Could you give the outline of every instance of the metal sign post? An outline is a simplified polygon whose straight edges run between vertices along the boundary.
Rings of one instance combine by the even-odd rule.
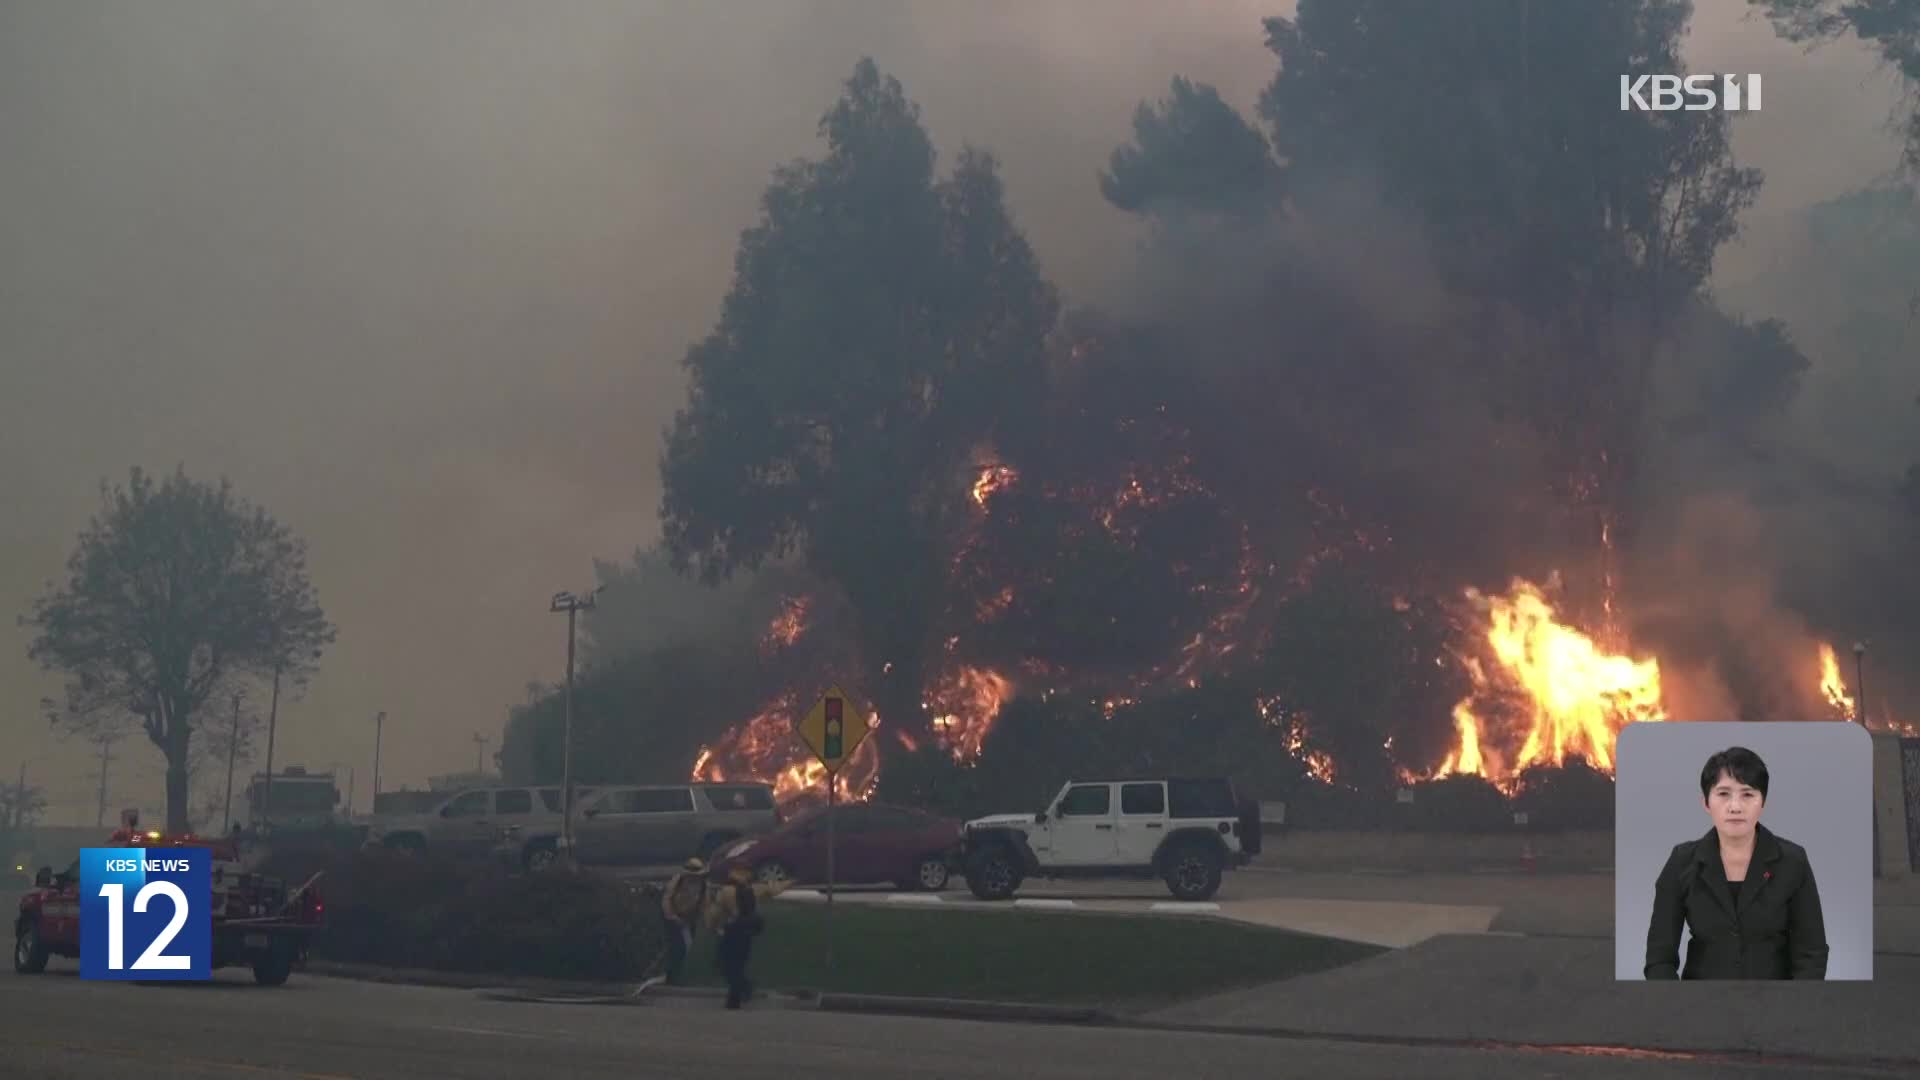
[[[827,772],[828,794],[827,827],[827,890],[825,927],[826,949],[826,969],[831,972],[833,964],[833,947],[832,920],[836,870],[835,863],[835,817],[837,778],[837,771],[830,768]]]
[[[832,915],[837,869],[835,863],[838,773],[872,730],[872,718],[853,706],[845,693],[836,687],[828,690],[799,721],[797,733],[825,770],[827,781],[827,817],[826,966],[831,971],[833,956]]]

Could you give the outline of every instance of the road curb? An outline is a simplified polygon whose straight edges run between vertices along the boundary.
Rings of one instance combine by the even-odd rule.
[[[1920,1058],[1899,1058],[1868,1055],[1811,1054],[1744,1047],[1639,1046],[1608,1042],[1578,1043],[1457,1036],[1401,1035],[1314,1030],[1271,1026],[1247,1026],[1142,1018],[1122,1018],[1119,1023],[1134,1030],[1263,1038],[1287,1041],[1310,1041],[1421,1048],[1515,1051],[1589,1058],[1599,1055],[1620,1059],[1650,1061],[1664,1060],[1727,1065],[1757,1065],[1892,1070],[1908,1076]]]
[[[626,994],[550,994],[512,987],[480,988],[473,991],[477,997],[486,1000],[522,1003],[598,1005],[606,1006],[639,1006],[645,1004],[641,990],[636,989]]]
[[[816,1007],[819,1011],[913,1016],[937,1018],[1080,1025],[1110,1025],[1120,1022],[1115,1014],[1096,1008],[971,1000],[840,993],[823,993],[818,995]]]
[[[573,980],[515,976],[510,974],[444,971],[429,969],[396,968],[332,961],[310,960],[299,970],[310,975],[370,982],[480,991],[526,993],[572,998],[614,996],[636,992],[636,982]]]

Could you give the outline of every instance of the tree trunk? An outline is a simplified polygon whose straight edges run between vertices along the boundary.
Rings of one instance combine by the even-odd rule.
[[[905,649],[896,652],[890,671],[875,670],[872,675],[875,688],[873,706],[881,718],[884,730],[891,732],[906,732],[923,745],[930,734],[928,718],[923,708],[925,687],[924,668],[917,657],[908,657]]]
[[[191,832],[191,819],[188,754],[189,748],[189,731],[179,716],[170,717],[168,742],[166,748],[167,767],[166,776],[166,829],[169,834]]]

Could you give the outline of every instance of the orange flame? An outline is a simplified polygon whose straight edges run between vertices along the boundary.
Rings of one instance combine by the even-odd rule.
[[[731,729],[712,746],[702,746],[692,771],[692,780],[714,782],[753,780],[774,785],[776,799],[785,802],[808,792],[826,792],[826,769],[805,749],[796,732],[799,703],[797,694],[789,692],[774,699],[747,721]],[[859,800],[869,796],[878,774],[879,763],[876,740],[870,735],[841,768],[843,797]]]
[[[1290,727],[1287,739],[1287,746],[1290,753],[1303,764],[1308,775],[1323,783],[1332,784],[1336,777],[1336,770],[1332,757],[1323,751],[1308,749],[1305,744],[1305,734],[1304,725],[1297,722]]]
[[[752,780],[774,785],[777,800],[784,802],[806,794],[825,794],[827,771],[802,743],[795,730],[801,704],[798,693],[789,692],[776,697],[751,718],[731,729],[711,746],[701,746],[691,772],[693,780],[711,782]],[[961,666],[942,678],[928,694],[923,707],[932,715],[932,727],[942,746],[961,761],[975,759],[1003,704],[1014,694],[1011,680],[991,669]],[[874,791],[880,769],[878,742],[879,716],[871,718],[874,730],[841,768],[843,797],[864,800]],[[919,743],[903,728],[896,737],[907,750],[917,749]]]
[[[971,495],[977,505],[984,508],[995,493],[1008,488],[1018,479],[1018,473],[1013,467],[1005,465],[988,465],[981,468],[971,488]]]
[[[768,652],[793,645],[807,630],[807,618],[813,600],[808,596],[794,596],[782,599],[782,611],[773,618],[761,640],[761,649]]]
[[[1841,672],[1836,652],[1830,644],[1822,642],[1818,648],[1820,672],[1820,689],[1827,703],[1836,709],[1843,720],[1858,721],[1859,713],[1853,697],[1849,694],[1846,682]]]
[[[1498,668],[1491,675],[1475,657],[1464,663],[1475,689],[1453,709],[1459,744],[1435,775],[1466,773],[1481,775],[1500,784],[1509,784],[1531,764],[1563,764],[1571,755],[1583,755],[1595,768],[1611,771],[1617,734],[1628,722],[1665,720],[1658,661],[1607,652],[1585,633],[1561,621],[1543,589],[1518,578],[1505,596],[1488,596],[1469,588],[1465,596],[1487,620],[1486,643]],[[1517,694],[1520,700],[1516,711],[1524,732],[1491,732],[1489,722],[1496,699]]]
[[[994,670],[963,665],[943,678],[929,694],[925,708],[933,714],[931,724],[942,745],[950,751],[957,760],[966,761],[976,757],[1003,704],[1012,696],[1014,688],[1012,681]]]

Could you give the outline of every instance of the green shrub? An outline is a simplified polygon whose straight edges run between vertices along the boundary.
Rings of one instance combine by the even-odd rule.
[[[656,969],[662,957],[664,937],[657,897],[598,874],[557,871],[521,875],[497,866],[458,862],[442,857],[377,849],[346,853],[309,849],[269,855],[260,870],[298,883],[319,870],[328,926],[311,947],[315,958],[397,967],[587,979],[638,979]]]
[[[1595,769],[1583,758],[1572,757],[1562,766],[1536,765],[1521,771],[1512,802],[1515,809],[1529,813],[1529,827],[1538,830],[1605,830],[1614,827],[1615,791],[1612,777]]]
[[[1511,807],[1502,792],[1485,778],[1469,775],[1453,775],[1411,785],[1414,801],[1408,804],[1396,804],[1406,828],[1421,832],[1488,832],[1511,831],[1514,826]]]
[[[1391,826],[1393,806],[1390,795],[1305,779],[1285,795],[1288,827],[1309,830],[1372,830]]]

